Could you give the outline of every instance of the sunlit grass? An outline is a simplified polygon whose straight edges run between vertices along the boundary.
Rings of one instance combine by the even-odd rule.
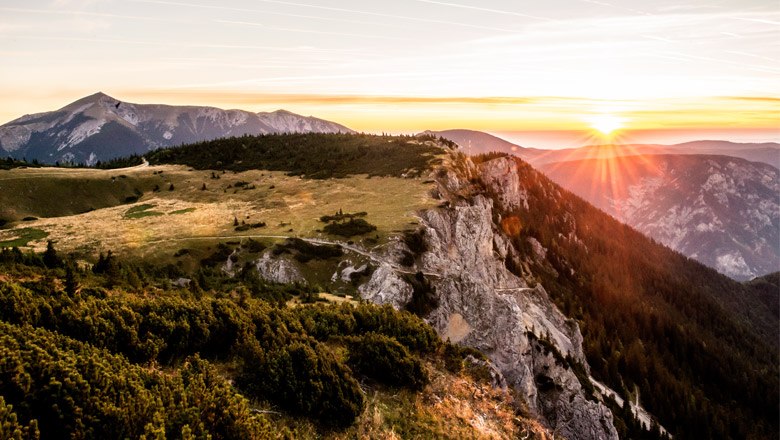
[[[153,208],[157,205],[151,204],[141,204],[143,205],[138,205],[131,208],[126,211],[124,217],[127,219],[137,219],[147,217],[160,216],[164,215],[163,213],[149,210]]]
[[[0,241],[0,247],[22,247],[27,246],[29,242],[39,240],[46,238],[49,234],[41,229],[33,228],[23,228],[10,231],[10,232],[17,235],[16,237],[8,240]]]
[[[283,172],[254,170],[238,173],[228,172],[215,179],[210,171],[191,171],[187,167],[170,165],[135,169],[106,171],[87,169],[64,173],[57,169],[43,169],[29,170],[35,181],[46,180],[52,188],[61,188],[34,202],[26,201],[25,213],[36,214],[55,202],[69,187],[87,181],[94,181],[94,190],[85,195],[99,197],[119,183],[130,188],[137,187],[142,193],[136,205],[122,204],[118,197],[112,206],[72,215],[63,211],[59,217],[41,218],[28,226],[48,232],[51,238],[58,241],[58,249],[91,253],[110,250],[130,256],[155,259],[158,254],[168,258],[193,241],[205,246],[230,239],[241,240],[244,236],[295,237],[338,239],[322,231],[325,225],[318,218],[338,212],[367,212],[366,221],[377,226],[377,231],[353,239],[369,247],[386,242],[389,237],[414,226],[416,211],[436,206],[437,202],[429,194],[433,184],[423,178],[370,177],[362,175],[336,179],[317,180],[288,176]],[[236,232],[235,222],[249,224],[266,223],[265,227]],[[41,251],[46,242],[32,239],[29,243]],[[28,170],[14,170],[15,177],[23,180]],[[120,174],[127,177],[112,181],[111,177]],[[237,182],[247,182],[248,185],[236,187]]]
[[[193,207],[191,207],[189,208],[181,209],[173,211],[168,213],[168,215],[175,215],[184,214],[188,213],[193,212],[197,209]]]

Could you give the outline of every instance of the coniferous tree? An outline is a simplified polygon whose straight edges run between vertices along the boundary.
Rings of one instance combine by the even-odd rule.
[[[76,292],[78,288],[78,284],[77,277],[72,264],[68,263],[66,266],[65,291],[67,295],[71,297],[75,296]]]
[[[62,261],[57,254],[52,241],[50,239],[47,243],[47,248],[43,255],[43,261],[47,268],[52,268],[62,267]]]

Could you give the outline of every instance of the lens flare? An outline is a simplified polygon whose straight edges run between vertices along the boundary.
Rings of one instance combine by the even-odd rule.
[[[587,120],[593,129],[606,136],[610,135],[617,130],[621,129],[624,125],[624,119],[610,114],[601,114],[592,116]]]

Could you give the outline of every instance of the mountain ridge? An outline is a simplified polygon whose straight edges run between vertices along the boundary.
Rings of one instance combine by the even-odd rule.
[[[0,153],[18,159],[38,160],[45,163],[66,162],[94,165],[98,162],[148,151],[158,148],[234,136],[279,133],[355,133],[351,129],[336,123],[313,117],[306,117],[281,109],[271,112],[253,112],[237,109],[226,110],[207,106],[179,106],[163,104],[137,104],[121,101],[102,92],[98,92],[72,102],[57,110],[26,115],[0,126]]]
[[[763,162],[780,169],[780,142],[743,143],[721,140],[700,140],[671,144],[634,143],[626,144],[594,144],[558,149],[541,149],[525,147],[486,132],[464,129],[452,129],[429,132],[456,142],[464,153],[471,155],[488,153],[494,151],[515,155],[535,166],[548,163],[575,160],[643,154],[647,155],[668,154],[713,154],[737,157],[756,162]]]

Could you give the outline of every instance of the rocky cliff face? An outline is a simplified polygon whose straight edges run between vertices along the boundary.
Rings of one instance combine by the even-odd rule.
[[[503,210],[519,207],[529,208],[524,190],[520,187],[516,167],[511,160],[497,159],[477,166],[465,159],[458,168],[450,166],[441,170],[437,176],[438,191],[443,202],[440,207],[419,213],[427,250],[417,256],[414,270],[424,272],[438,302],[427,318],[443,337],[463,345],[473,347],[485,353],[500,370],[532,414],[542,420],[553,434],[574,439],[617,439],[611,412],[596,399],[588,397],[581,380],[588,381],[588,369],[582,347],[582,337],[577,323],[566,318],[549,299],[543,285],[533,285],[507,270],[506,260],[520,261],[526,258],[539,258],[540,249],[531,256],[522,256],[504,236],[506,226],[500,217]],[[403,306],[413,295],[412,289],[391,265],[373,272],[370,281],[361,287],[362,296],[374,302]],[[405,245],[400,242],[387,252],[389,259],[403,251]],[[575,372],[575,366],[581,366],[580,379]]]

